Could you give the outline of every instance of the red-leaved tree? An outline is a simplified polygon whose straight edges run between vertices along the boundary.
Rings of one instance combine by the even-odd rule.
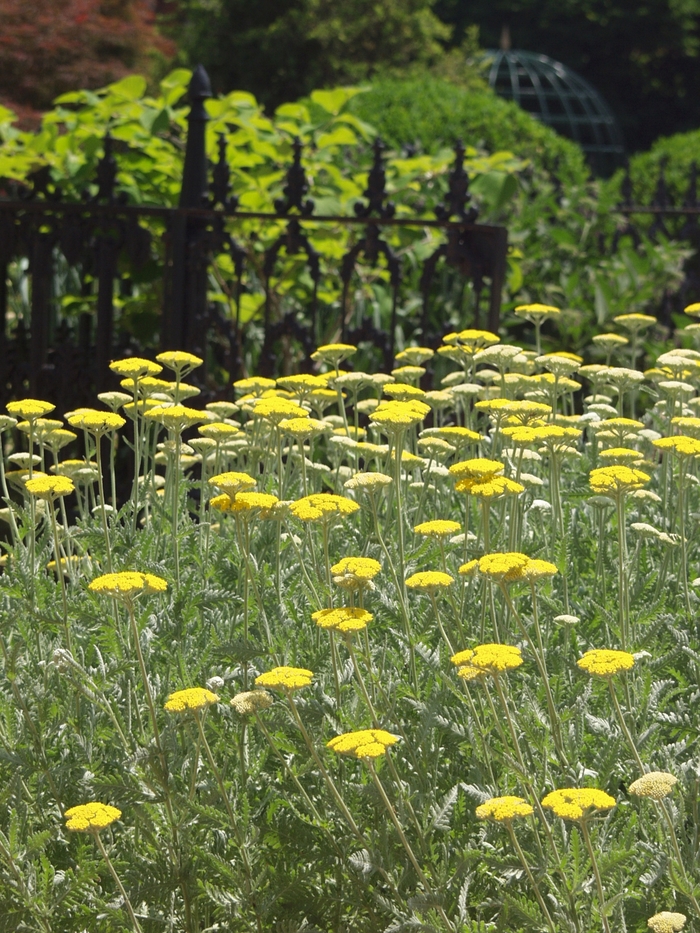
[[[49,107],[55,97],[69,90],[100,87],[129,73],[151,74],[158,61],[171,57],[175,50],[172,43],[160,36],[154,26],[153,4],[144,0],[0,0],[0,101],[18,112],[25,122],[34,114]]]

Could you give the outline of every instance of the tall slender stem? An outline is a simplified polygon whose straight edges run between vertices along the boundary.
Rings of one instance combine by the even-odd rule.
[[[606,901],[599,868],[595,855],[585,819],[582,819],[579,824],[590,858],[595,880],[600,906],[600,913],[601,919],[605,933],[611,933],[606,911]]]
[[[95,832],[93,835],[97,846],[115,882],[124,902],[125,907],[132,923],[135,933],[142,933],[142,929],[137,919],[132,905],[120,879],[108,855],[100,838],[99,833]]]

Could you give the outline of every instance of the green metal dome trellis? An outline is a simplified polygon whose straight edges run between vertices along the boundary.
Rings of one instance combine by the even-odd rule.
[[[593,170],[599,175],[609,175],[624,159],[624,143],[618,122],[600,93],[582,77],[564,65],[544,55],[520,50],[501,49],[488,51],[488,82],[498,95],[513,101],[559,133],[578,143],[585,153]]]

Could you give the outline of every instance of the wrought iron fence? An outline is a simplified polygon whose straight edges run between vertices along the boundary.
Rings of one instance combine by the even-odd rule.
[[[390,228],[439,228],[445,239],[423,263],[419,281],[422,304],[413,321],[422,343],[437,345],[441,332],[430,333],[430,292],[437,267],[442,261],[474,285],[475,322],[496,330],[506,266],[507,232],[504,227],[477,223],[464,164],[465,149],[458,143],[444,203],[431,216],[399,217],[387,195],[384,146],[376,140],[364,198],[350,217],[317,214],[304,168],[302,145],[296,140],[283,191],[272,212],[242,211],[231,187],[225,137],[219,137],[219,160],[211,167],[206,157],[206,101],[211,95],[208,76],[201,66],[195,70],[189,88],[190,112],[180,197],[178,207],[133,205],[117,187],[118,166],[112,138],[107,134],[92,189],[79,199],[67,197],[45,167],[34,173],[28,186],[0,181],[0,403],[26,391],[50,397],[63,409],[92,401],[95,391],[114,385],[108,368],[109,360],[131,348],[120,346],[115,336],[115,287],[121,287],[150,260],[155,246],[145,223],[161,223],[165,254],[160,331],[160,348],[188,349],[206,359],[201,382],[209,395],[224,393],[226,386],[216,385],[215,374],[225,372],[231,380],[242,374],[242,347],[247,335],[239,313],[250,258],[235,236],[240,223],[284,224],[284,231],[264,253],[261,369],[271,374],[278,369],[278,349],[282,338],[294,339],[307,359],[319,339],[335,337],[352,342],[369,341],[380,350],[385,365],[392,363],[397,310],[404,272],[401,259],[385,234]],[[358,232],[336,270],[342,293],[336,320],[320,322],[317,295],[322,262],[307,233],[320,225],[349,226]],[[382,330],[367,316],[353,325],[351,283],[359,265],[386,265],[392,298],[391,322]],[[290,312],[276,319],[272,299],[274,274],[283,255],[302,257],[314,286],[305,315]],[[78,272],[82,290],[96,298],[94,312],[82,312],[75,327],[58,318],[52,286],[57,261]],[[234,271],[233,315],[225,315],[207,296],[212,257],[225,252],[230,256]],[[24,262],[29,283],[29,322],[9,319],[7,281],[8,267]],[[480,300],[488,282],[488,308],[481,323]]]

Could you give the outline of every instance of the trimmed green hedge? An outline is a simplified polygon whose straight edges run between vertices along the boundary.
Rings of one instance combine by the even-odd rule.
[[[700,129],[659,138],[648,151],[636,154],[630,160],[630,173],[633,185],[633,197],[636,203],[647,204],[652,198],[659,178],[661,163],[667,159],[665,175],[670,190],[677,202],[681,203],[686,194],[691,164],[696,162],[700,170]],[[610,180],[606,187],[608,197],[618,199],[623,173],[621,169]]]
[[[480,90],[466,90],[446,81],[429,76],[410,79],[384,79],[376,81],[369,90],[353,99],[350,108],[356,115],[374,126],[386,142],[395,147],[419,143],[425,151],[432,153],[446,145],[450,146],[460,137],[465,144],[481,145],[488,151],[508,150],[520,157],[530,159],[535,167],[557,175],[566,183],[582,184],[589,175],[582,152],[576,144],[562,137],[514,104],[503,100],[487,88]]]

